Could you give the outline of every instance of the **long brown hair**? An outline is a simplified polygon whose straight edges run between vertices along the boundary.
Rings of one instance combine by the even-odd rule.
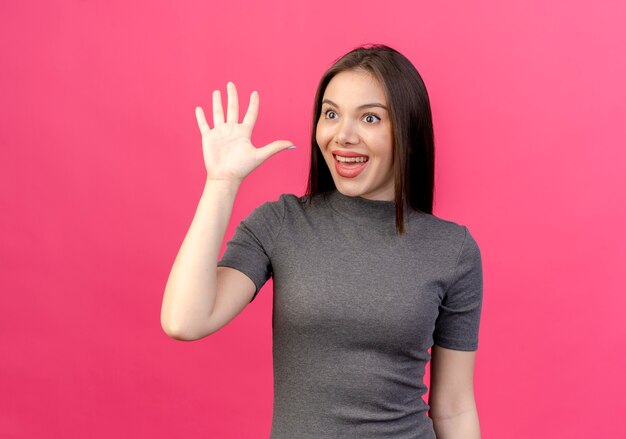
[[[314,196],[330,191],[336,188],[316,140],[316,130],[321,111],[323,95],[331,79],[340,72],[359,69],[369,72],[380,82],[387,97],[393,132],[393,154],[395,191],[396,229],[401,235],[404,230],[404,205],[417,211],[432,214],[434,191],[434,168],[435,164],[433,124],[429,98],[424,82],[415,67],[406,57],[390,47],[382,45],[371,45],[356,48],[337,60],[322,77],[319,83],[314,104],[311,140],[311,157],[309,177],[306,193],[310,203]]]

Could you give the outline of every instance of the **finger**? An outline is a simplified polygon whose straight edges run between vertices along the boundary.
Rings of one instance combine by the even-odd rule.
[[[210,130],[210,128],[207,122],[202,108],[200,107],[196,107],[195,112],[196,117],[197,121],[200,131],[203,136],[207,134]]]
[[[295,148],[292,142],[285,140],[280,140],[271,143],[261,148],[257,148],[257,152],[261,161],[265,161],[272,156],[282,151],[287,149],[291,149]]]
[[[224,124],[224,117],[221,96],[220,90],[214,90],[213,93],[213,117],[214,127],[220,124]]]
[[[251,93],[249,105],[243,121],[244,124],[253,126],[256,122],[258,116],[259,104],[259,97],[258,92],[254,91]]]
[[[227,87],[228,98],[227,117],[227,122],[231,122],[238,123],[239,113],[239,107],[237,91],[235,86],[233,82],[228,82]]]

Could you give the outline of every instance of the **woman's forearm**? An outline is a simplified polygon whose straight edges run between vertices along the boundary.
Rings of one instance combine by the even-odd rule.
[[[207,180],[193,220],[181,246],[170,273],[165,290],[161,312],[161,324],[166,333],[174,338],[185,339],[193,339],[203,332],[215,303],[216,293],[216,272],[219,253],[225,234],[238,188],[239,183],[223,180]]]
[[[431,417],[434,429],[437,439],[480,439],[480,428],[478,416],[476,409],[465,411],[452,416],[445,417]]]

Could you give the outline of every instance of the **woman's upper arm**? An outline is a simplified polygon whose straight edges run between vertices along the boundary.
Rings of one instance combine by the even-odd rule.
[[[245,307],[250,302],[256,291],[256,286],[248,276],[237,270],[229,267],[217,267],[217,284],[215,301],[212,312],[207,320],[207,324],[203,332],[193,339],[201,338],[209,335],[219,330],[235,318]]]
[[[476,351],[465,351],[448,349],[433,344],[431,354],[429,403],[431,417],[450,417],[469,410],[475,410],[473,383]]]

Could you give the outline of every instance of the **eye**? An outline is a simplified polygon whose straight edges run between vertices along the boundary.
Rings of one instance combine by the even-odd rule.
[[[363,119],[366,123],[371,124],[381,121],[381,118],[374,114],[369,113],[365,115],[364,115]]]
[[[324,111],[323,115],[324,113],[325,118],[330,119],[336,119],[337,117],[337,113],[333,110],[329,109],[325,111]]]

